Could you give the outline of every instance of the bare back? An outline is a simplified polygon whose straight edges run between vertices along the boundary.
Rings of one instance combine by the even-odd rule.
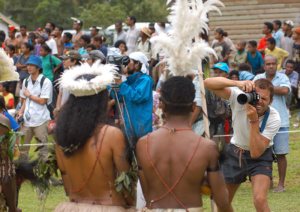
[[[54,39],[56,43],[58,52],[58,56],[62,55],[63,49],[63,44],[62,37],[58,38],[58,37]]]
[[[57,147],[58,164],[61,171],[67,173],[64,175],[62,174],[64,185],[67,192],[69,193],[70,201],[93,204],[110,205],[124,206],[128,205],[123,195],[117,193],[114,187],[115,177],[115,170],[119,173],[129,169],[129,165],[125,157],[126,147],[124,137],[121,131],[114,127],[104,126],[96,136],[96,140],[94,137],[88,139],[88,140],[82,149],[78,150],[72,155],[69,158],[65,157],[61,149]],[[99,156],[97,160],[97,153],[100,150]]]
[[[194,207],[202,207],[202,201],[200,189],[207,168],[216,166],[219,153],[218,152],[214,143],[201,137],[190,131],[179,131],[171,132],[161,128],[150,134],[148,138],[148,146],[149,156],[154,165],[162,178],[170,189],[174,184],[175,186],[172,191],[175,196],[169,193],[164,197],[160,199],[168,190],[153,168],[147,156],[147,135],[139,140],[137,146],[137,151],[138,163],[141,168],[139,172],[142,187],[145,198],[147,202],[147,207],[153,208],[183,208],[180,202],[187,208]],[[160,200],[154,201],[151,206],[150,202],[156,199]],[[187,167],[185,172],[183,172],[186,166]]]
[[[15,48],[16,50],[18,46],[18,40],[16,38],[12,39],[11,38],[7,38],[5,41],[5,45],[7,46],[8,45],[13,45]]]
[[[83,34],[81,31],[78,33],[73,34],[72,39],[72,43],[74,46],[74,50],[78,50],[80,47],[80,41],[81,37]]]

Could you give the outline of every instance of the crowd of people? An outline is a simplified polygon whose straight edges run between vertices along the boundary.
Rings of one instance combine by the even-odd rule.
[[[266,35],[258,43],[254,40],[240,40],[234,45],[222,27],[215,28],[215,38],[211,46],[217,54],[206,61],[212,71],[205,76],[206,95],[211,138],[204,138],[204,120],[199,80],[200,75],[194,74],[183,77],[171,76],[163,61],[164,57],[154,50],[151,38],[165,32],[165,22],[150,23],[148,27],[137,28],[135,16],[129,16],[126,21],[129,30],[125,33],[122,21],[116,21],[112,45],[107,45],[105,37],[99,35],[99,29],[95,26],[90,27],[90,35],[82,33],[83,21],[75,19],[72,27],[76,31],[73,35],[54,23],[49,21],[42,30],[28,32],[25,25],[20,25],[20,33],[16,38],[16,28],[9,27],[7,40],[4,33],[0,32],[0,45],[13,61],[19,76],[19,82],[1,82],[0,87],[0,113],[9,118],[11,129],[24,132],[25,137],[24,144],[30,144],[33,136],[40,145],[48,143],[49,123],[50,119],[55,121],[56,158],[66,192],[71,201],[62,203],[54,211],[73,211],[87,209],[91,211],[136,211],[135,196],[126,194],[130,187],[137,187],[137,208],[143,211],[180,211],[203,211],[201,196],[202,181],[208,181],[215,203],[220,211],[234,211],[231,203],[239,186],[249,178],[252,182],[254,203],[256,211],[270,211],[267,199],[268,189],[274,187],[272,179],[272,162],[277,160],[279,176],[279,181],[273,192],[279,193],[285,191],[285,180],[287,165],[286,156],[289,152],[289,132],[291,110],[300,108],[299,82],[300,66],[300,27],[295,27],[292,20],[267,22],[262,26],[262,33]],[[45,161],[48,155],[47,145],[42,145],[38,152],[38,157]],[[109,63],[109,56],[118,56],[122,62],[118,68]],[[243,105],[238,101],[239,96],[245,92],[253,98]],[[29,145],[20,147],[21,157],[28,157]],[[220,153],[227,155],[225,159],[219,160]],[[9,209],[14,208],[6,196]],[[6,123],[5,117],[0,116],[0,120]],[[5,133],[0,124],[0,133]],[[6,176],[3,169],[0,176]],[[229,133],[234,133],[231,139]],[[14,118],[7,111],[13,113]]]

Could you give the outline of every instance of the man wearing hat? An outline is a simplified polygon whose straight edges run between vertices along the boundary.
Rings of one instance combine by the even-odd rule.
[[[153,53],[153,48],[151,45],[150,39],[151,35],[151,31],[150,29],[146,27],[142,27],[141,29],[140,27],[140,32],[139,36],[140,36],[139,40],[138,40],[136,45],[135,52],[142,52],[147,58],[150,65],[150,70],[153,66],[153,62],[154,63],[156,59],[156,55],[157,54]]]
[[[70,50],[72,51],[65,52],[67,53],[59,58],[62,58],[63,60],[63,65],[66,71],[67,70],[78,65],[78,66],[82,64],[80,62],[82,57],[79,52],[75,50]],[[67,100],[68,100],[70,93],[68,90],[62,89],[60,87],[60,90],[57,98],[56,107],[53,112],[54,117],[56,117],[57,114],[61,109]]]
[[[214,70],[214,77],[228,77],[229,72],[229,68],[227,64],[225,63],[217,63],[217,65],[216,63],[212,69]]]
[[[139,137],[141,137],[152,131],[152,121],[153,99],[152,92],[153,82],[152,78],[146,74],[147,70],[147,58],[143,53],[139,52],[134,52],[129,55],[130,59],[130,62],[127,67],[127,72],[128,76],[126,81],[123,82],[122,79],[115,79],[115,82],[119,85],[120,93],[125,99],[128,111],[130,117],[128,117],[125,113],[125,125],[129,131],[129,136],[134,136],[130,129],[129,120],[130,119],[132,123],[135,133]]]
[[[91,66],[98,60],[100,60],[100,63],[104,63],[105,65],[105,61],[106,59],[103,53],[99,50],[93,50],[89,53],[82,56],[84,57],[82,58],[87,59],[87,63]]]
[[[283,27],[282,27],[284,32],[280,37],[279,47],[284,50],[288,52],[289,54],[288,58],[287,58],[283,64],[283,68],[285,68],[286,64],[286,61],[292,59],[293,55],[293,46],[295,41],[292,39],[292,35],[293,35],[292,29],[294,26],[294,25],[293,21],[289,20],[287,20],[283,22]]]
[[[26,63],[30,76],[23,81],[22,89],[20,95],[23,100],[22,107],[20,110],[18,120],[21,121],[23,117],[23,126],[22,131],[25,135],[24,144],[30,144],[31,141],[34,135],[35,136],[37,143],[47,143],[48,139],[48,130],[50,117],[50,113],[47,108],[47,104],[51,103],[52,99],[52,85],[51,81],[42,75],[42,61],[40,57],[32,55]],[[47,149],[45,145],[44,147],[40,149],[38,155],[44,159],[47,157]],[[22,155],[27,155],[30,148],[29,146],[24,146],[20,148],[20,150]]]

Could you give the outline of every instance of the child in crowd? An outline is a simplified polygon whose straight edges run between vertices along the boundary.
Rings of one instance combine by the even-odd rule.
[[[86,46],[87,54],[88,54],[92,51],[97,49],[95,45],[91,43]]]
[[[243,64],[240,64],[238,68],[239,70],[239,80],[242,81],[249,80],[253,80],[255,76],[254,75],[253,73],[252,75],[251,67],[250,65],[246,63],[241,63]]]
[[[229,76],[230,79],[235,81],[239,81],[239,71],[235,70],[231,70],[233,71],[230,71]]]
[[[255,74],[256,74],[257,71],[262,70],[263,64],[263,60],[262,56],[257,50],[257,42],[253,40],[252,40],[248,42],[248,46],[247,57],[248,61],[252,68],[252,73]]]
[[[247,56],[247,52],[245,50],[246,45],[246,41],[242,40],[240,40],[239,42],[238,40],[237,46],[237,50],[236,55],[235,53],[232,63],[231,61],[231,65],[232,67],[236,67],[240,64],[243,63],[247,63],[248,61]]]
[[[278,47],[276,47],[276,40],[272,37],[267,39],[267,48],[265,50],[265,55],[272,55],[276,57],[277,61],[277,71],[281,70],[283,66],[283,64],[289,55],[290,54],[286,51]]]
[[[14,63],[15,65],[16,63],[18,59],[18,58],[15,54],[15,46],[11,45],[7,45],[5,48],[6,53],[9,57],[13,59]]]
[[[14,96],[13,94],[9,92],[9,83],[7,82],[4,82],[0,83],[0,95],[4,97],[5,103],[5,107],[8,109],[13,109],[14,107]]]

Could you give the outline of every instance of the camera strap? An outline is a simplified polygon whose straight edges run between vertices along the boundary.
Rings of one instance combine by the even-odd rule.
[[[268,107],[268,108],[265,112],[264,118],[262,124],[260,128],[260,129],[261,134],[264,130],[270,113],[270,107]]]

